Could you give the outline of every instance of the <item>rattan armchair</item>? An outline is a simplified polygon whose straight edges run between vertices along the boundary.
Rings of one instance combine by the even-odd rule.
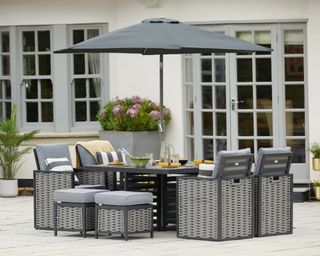
[[[74,173],[69,171],[60,171],[62,172],[48,171],[44,158],[49,157],[65,157],[71,160],[69,150],[67,144],[44,144],[42,145],[37,145],[34,151],[35,160],[37,168],[33,173],[34,199],[34,228],[36,229],[53,230],[54,226],[54,209],[53,194],[55,190],[62,189],[72,188],[75,186],[74,177]]]
[[[232,154],[219,154],[219,164],[216,165],[213,173],[213,177],[208,178],[200,177],[179,177],[177,184],[177,217],[178,219],[177,236],[181,238],[188,238],[220,241],[225,240],[247,238],[253,237],[253,178],[249,175],[254,155],[244,152]]]
[[[293,230],[293,175],[289,173],[293,154],[289,148],[260,148],[257,156],[256,165],[254,173],[255,177],[254,181],[255,213],[255,236],[265,236],[285,234],[291,234]]]
[[[47,158],[67,158],[71,164],[71,158],[68,144],[38,144],[34,150],[34,154],[37,170],[35,170],[33,175],[34,197],[34,225],[35,229],[53,230],[54,226],[54,208],[53,195],[55,190],[74,188],[75,186],[81,188],[97,189],[105,188],[106,181],[104,173],[100,173],[89,171],[81,171],[77,172],[77,170],[71,171],[49,171],[46,161]],[[75,173],[79,181],[75,182]]]

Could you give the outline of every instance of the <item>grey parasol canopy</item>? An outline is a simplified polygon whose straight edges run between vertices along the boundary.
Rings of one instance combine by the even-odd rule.
[[[110,32],[100,36],[74,45],[68,48],[56,51],[54,53],[127,53],[149,55],[160,55],[160,127],[163,127],[163,54],[170,54],[214,53],[241,53],[264,52],[271,52],[272,50],[255,44],[218,33],[212,32],[193,26],[183,24],[176,20],[163,18],[145,19],[141,23]],[[161,131],[161,140],[163,140],[163,135]]]

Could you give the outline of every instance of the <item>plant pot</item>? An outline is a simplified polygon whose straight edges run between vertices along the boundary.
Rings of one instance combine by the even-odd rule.
[[[18,194],[18,181],[19,180],[15,179],[10,180],[0,179],[0,196],[3,197],[16,197]]]
[[[315,197],[317,200],[320,200],[320,187],[314,187],[314,191]]]
[[[320,158],[313,158],[313,170],[319,171],[320,169]]]
[[[128,131],[109,131],[99,130],[99,136],[101,140],[107,140],[111,143],[115,150],[123,147],[130,153],[134,156],[140,157],[145,155],[145,153],[152,153],[154,158],[155,159],[159,159],[160,153],[160,137],[158,131],[136,131],[132,132]]]

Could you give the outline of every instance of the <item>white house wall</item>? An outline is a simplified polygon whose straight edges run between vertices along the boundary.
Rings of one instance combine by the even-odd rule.
[[[177,19],[184,22],[196,23],[247,22],[276,22],[288,20],[308,20],[307,26],[308,58],[308,83],[309,97],[307,101],[309,105],[310,131],[310,141],[320,141],[320,124],[318,111],[320,104],[318,97],[320,93],[318,64],[320,57],[320,35],[319,31],[320,19],[319,15],[320,7],[320,1],[296,0],[227,0],[223,1],[213,0],[159,0],[155,6],[147,7],[140,4],[138,0],[57,0],[53,1],[45,0],[0,0],[0,26],[7,26],[38,25],[49,24],[108,23],[109,31],[140,22],[142,19],[163,16]],[[112,54],[109,59],[110,81],[110,97],[138,95],[158,101],[159,95],[159,86],[158,57],[120,54]],[[164,56],[164,102],[172,111],[173,119],[168,128],[167,141],[174,144],[180,153],[184,152],[182,90],[182,65],[180,56]],[[32,177],[33,162],[28,160],[28,162],[18,176],[26,179]]]

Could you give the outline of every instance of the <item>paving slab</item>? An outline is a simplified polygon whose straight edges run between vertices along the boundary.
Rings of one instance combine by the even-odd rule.
[[[286,255],[291,256],[320,256],[320,202],[312,202],[298,203],[294,204],[294,229],[292,235],[286,235],[219,242],[184,239],[180,239],[176,237],[176,232],[155,232],[153,239],[150,239],[148,234],[131,235],[128,242],[117,236],[109,237],[102,236],[95,240],[93,233],[88,232],[88,238],[83,238],[78,232],[58,232],[58,236],[54,238],[53,231],[35,230],[33,226],[33,196],[20,196],[15,198],[0,198],[0,255],[6,256],[15,255],[33,255],[37,256],[62,255],[75,256],[88,255],[101,256],[99,255],[133,256],[137,255],[142,256],[173,256],[177,255],[190,256],[210,255],[243,256],[248,256],[252,255],[259,256],[282,256]]]

